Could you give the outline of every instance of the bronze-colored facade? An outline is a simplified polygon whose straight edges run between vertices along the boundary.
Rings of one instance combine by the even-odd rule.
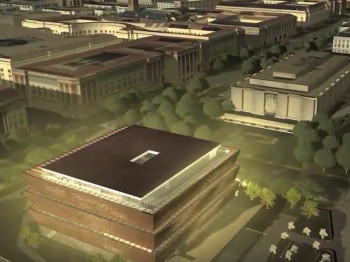
[[[91,193],[47,180],[42,175],[40,166],[25,173],[24,177],[30,187],[23,193],[31,200],[32,205],[28,210],[38,224],[90,244],[114,253],[118,253],[125,257],[137,262],[149,262],[164,261],[173,251],[186,234],[203,220],[210,212],[214,210],[225,196],[232,192],[236,174],[239,168],[235,163],[239,151],[221,146],[219,150],[226,151],[219,160],[206,168],[205,174],[201,176],[176,192],[152,210],[142,210],[100,197]]]

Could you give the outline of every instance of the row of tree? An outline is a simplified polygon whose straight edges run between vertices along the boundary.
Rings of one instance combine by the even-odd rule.
[[[291,187],[284,195],[284,197],[290,205],[290,208],[293,209],[299,203],[304,199],[303,204],[300,208],[301,214],[309,218],[312,216],[319,216],[318,203],[314,200],[309,198],[309,196],[303,196],[301,192],[296,189],[295,187]],[[245,188],[244,191],[251,200],[253,200],[259,197],[262,204],[267,208],[274,207],[276,196],[270,189],[259,186],[257,183],[243,181],[241,185]]]
[[[294,152],[296,159],[304,164],[314,162],[323,169],[323,173],[328,168],[332,168],[338,164],[344,168],[347,173],[350,168],[350,133],[342,133],[336,132],[337,128],[332,119],[331,119],[325,114],[318,114],[310,121],[299,121],[293,130],[293,133],[296,138],[297,142]]]
[[[333,33],[329,31],[329,32],[323,34],[319,34],[306,40],[303,42],[303,46],[306,51],[315,50],[322,50],[326,45],[329,40],[331,40],[334,34]]]

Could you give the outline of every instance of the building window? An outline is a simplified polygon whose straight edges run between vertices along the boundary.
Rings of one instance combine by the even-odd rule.
[[[277,110],[277,94],[267,93],[265,95],[265,114],[275,115]]]

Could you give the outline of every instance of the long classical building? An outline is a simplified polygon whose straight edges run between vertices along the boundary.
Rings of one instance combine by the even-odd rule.
[[[27,65],[14,70],[13,75],[13,80],[17,89],[20,89],[25,95],[29,107],[34,107],[50,111],[74,118],[84,118],[96,112],[101,109],[106,98],[123,90],[140,87],[145,90],[149,90],[161,87],[163,81],[162,58],[159,52],[150,51],[134,48],[128,48],[120,44],[116,44],[110,46],[48,60]],[[187,52],[189,48],[186,46],[178,51],[181,52],[184,48]]]
[[[85,36],[78,38],[67,38],[49,33],[44,31],[8,25],[9,24],[0,24],[0,82],[3,85],[13,80],[12,72],[14,69],[24,65],[53,58],[84,51],[117,43],[122,42],[121,40],[109,35],[89,36]]]
[[[291,132],[294,124],[298,121],[303,120],[311,120],[316,113],[321,112],[329,112],[336,104],[350,89],[350,65],[348,56],[336,55],[331,53],[314,51],[309,52],[299,51],[298,52],[275,64],[231,86],[231,94],[232,102],[235,108],[233,113],[224,115],[222,119],[235,123],[282,131],[285,132]]]
[[[255,12],[262,12],[284,14],[289,14],[294,15],[297,19],[297,23],[298,27],[311,27],[321,22],[325,21],[329,18],[331,10],[330,9],[326,2],[298,2],[276,1],[258,1],[254,2],[236,1],[223,1],[218,4],[216,8],[221,10],[237,12],[242,12],[246,11]]]
[[[136,262],[160,262],[165,260],[193,229],[198,228],[217,211],[226,196],[233,192],[236,174],[239,168],[235,163],[239,151],[216,143],[138,126],[133,126],[117,130],[62,155],[25,172],[24,177],[30,187],[23,193],[33,202],[28,210],[49,238],[57,232],[120,255]]]
[[[209,13],[203,18],[198,18],[198,22],[202,21],[207,22],[212,25],[229,26],[244,28],[245,36],[245,44],[257,47],[262,47],[288,40],[292,36],[296,34],[297,30],[297,21],[296,17],[290,14],[285,14],[267,13],[243,12],[235,14],[231,12],[221,12],[217,13]]]
[[[32,28],[45,28],[56,34],[76,36],[108,34],[115,36],[119,39],[123,39],[129,41],[152,36],[166,37],[168,39],[173,39],[174,43],[183,39],[197,43],[201,49],[199,49],[201,60],[200,71],[209,69],[212,62],[223,55],[230,54],[239,54],[239,50],[245,45],[245,38],[244,29],[237,27],[228,27],[217,25],[212,25],[194,24],[183,22],[168,22],[164,23],[156,22],[131,22],[97,21],[96,17],[78,16],[59,16],[55,17],[34,19],[27,19],[21,24],[25,27]]]
[[[177,39],[153,36],[78,53],[35,63],[20,67],[13,71],[13,80],[17,89],[21,90],[25,95],[29,107],[34,107],[58,113],[73,118],[83,118],[95,113],[102,108],[107,98],[124,90],[138,88],[147,91],[162,87],[164,83],[177,84],[186,82],[191,79],[200,71],[209,67],[209,62],[211,58],[220,54],[216,49],[201,42],[193,41],[189,39]]]

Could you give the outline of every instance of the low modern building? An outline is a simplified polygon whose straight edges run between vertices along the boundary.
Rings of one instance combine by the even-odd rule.
[[[0,82],[3,85],[13,80],[12,76],[12,72],[14,69],[24,65],[65,55],[80,52],[121,42],[120,40],[108,35],[88,36],[84,36],[77,38],[67,38],[49,33],[41,28],[35,30],[21,27],[13,26],[6,24],[0,24],[0,72]]]
[[[120,255],[136,262],[160,262],[165,260],[184,239],[191,230],[199,227],[218,210],[224,198],[234,191],[235,177],[239,168],[235,163],[239,151],[216,143],[139,126],[132,126],[117,130],[29,170],[23,175],[30,187],[23,193],[33,202],[28,211],[38,224],[51,236],[59,232],[87,243]]]
[[[288,40],[292,36],[296,34],[297,30],[297,20],[295,16],[288,14],[264,13],[246,12],[242,12],[238,14],[226,13],[209,13],[204,17],[199,18],[199,20],[206,20],[210,25],[230,26],[239,27],[245,30],[245,41],[246,45],[251,45],[257,47],[262,47],[274,44],[279,42]]]
[[[333,43],[332,52],[335,53],[350,54],[350,28],[344,30],[339,32],[338,34],[333,37]]]
[[[298,121],[303,120],[311,120],[318,112],[329,112],[337,103],[350,89],[350,64],[347,56],[333,54],[325,52],[309,51],[311,52],[300,51],[271,66],[231,86],[231,98],[235,109],[233,113],[224,115],[222,119],[235,123],[282,131],[285,132],[291,132],[294,124]]]
[[[24,97],[21,95],[19,91],[13,88],[5,87],[0,86],[0,140],[2,141],[13,138],[16,138],[17,134],[18,136],[22,130],[28,130],[28,125],[26,112],[25,101]]]
[[[95,113],[103,108],[106,98],[124,90],[135,88],[141,88],[147,91],[162,87],[163,81],[163,77],[162,58],[161,54],[152,50],[145,51],[140,48],[128,48],[124,45],[118,44],[64,56],[40,62],[27,65],[14,70],[13,75],[13,80],[17,89],[20,89],[25,95],[29,107],[33,107],[57,113],[68,117],[77,118],[83,118]],[[135,47],[139,43],[135,42]]]
[[[235,13],[240,12],[248,11],[253,12],[264,12],[268,13],[289,14],[294,15],[297,19],[297,27],[311,27],[321,22],[325,21],[329,18],[330,14],[330,8],[326,2],[287,2],[283,1],[263,2],[254,2],[252,3],[240,1],[222,1],[217,5],[217,9],[235,12]]]

